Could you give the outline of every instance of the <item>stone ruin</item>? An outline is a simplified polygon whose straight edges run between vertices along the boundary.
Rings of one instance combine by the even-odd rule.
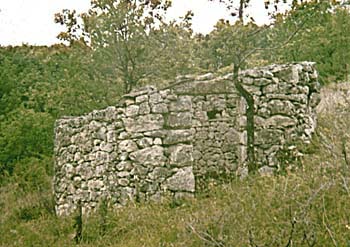
[[[231,74],[219,77],[209,74],[197,77],[185,77],[169,86],[160,90],[151,86],[139,89],[124,96],[116,105],[78,117],[65,117],[56,121],[55,132],[55,167],[54,190],[57,215],[68,215],[74,211],[78,202],[82,203],[83,212],[89,212],[95,209],[102,198],[107,198],[116,206],[124,205],[129,201],[161,200],[165,194],[177,197],[193,195],[201,179],[210,176],[230,175],[246,171],[247,151],[246,112],[247,104],[234,87]],[[309,142],[316,125],[316,115],[315,108],[319,102],[319,90],[318,75],[313,63],[304,62],[284,65],[275,65],[242,71],[240,75],[240,80],[245,89],[254,96],[255,141],[254,145],[257,162],[261,172],[272,171],[279,168],[278,152],[284,148],[286,144],[298,141]]]

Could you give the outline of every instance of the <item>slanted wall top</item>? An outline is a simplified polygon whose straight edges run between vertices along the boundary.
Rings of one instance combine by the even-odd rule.
[[[102,198],[109,198],[116,206],[124,205],[130,200],[144,201],[149,200],[160,200],[165,195],[188,196],[194,193],[208,177],[215,177],[227,174],[234,174],[245,167],[247,157],[246,110],[247,106],[245,101],[236,90],[231,80],[232,75],[218,77],[209,74],[199,77],[187,77],[184,81],[178,82],[160,90],[151,86],[136,90],[124,96],[117,105],[101,110],[97,110],[83,116],[63,118],[56,121],[55,134],[55,178],[54,185],[57,214],[62,215],[71,213],[78,201],[82,202],[84,212],[94,210]],[[309,141],[316,126],[315,106],[319,103],[319,85],[317,79],[317,73],[312,63],[305,62],[296,64],[276,65],[243,71],[240,77],[242,84],[254,97],[255,127],[255,141],[254,145],[258,164],[262,172],[277,170],[279,166],[278,153],[288,143],[298,141]]]

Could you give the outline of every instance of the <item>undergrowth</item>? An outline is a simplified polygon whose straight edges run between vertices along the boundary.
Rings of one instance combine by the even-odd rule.
[[[319,117],[319,124],[312,143],[305,148],[307,154],[301,160],[301,164],[295,171],[275,176],[250,176],[243,180],[234,179],[227,183],[217,185],[191,199],[160,204],[149,203],[141,204],[131,204],[127,207],[113,210],[105,201],[96,213],[82,218],[82,237],[77,245],[75,241],[74,216],[57,218],[53,210],[51,187],[45,183],[40,184],[41,189],[28,189],[28,182],[24,191],[22,181],[14,181],[0,188],[0,246],[117,246],[136,247],[211,246],[215,247],[238,246],[260,247],[265,246],[289,247],[296,246],[350,246],[350,191],[349,148],[350,108],[331,103],[331,110],[324,106]]]

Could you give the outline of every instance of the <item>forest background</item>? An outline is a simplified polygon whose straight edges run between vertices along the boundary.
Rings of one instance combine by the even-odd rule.
[[[273,23],[262,26],[256,25],[251,17],[244,12],[248,1],[220,1],[235,15],[240,16],[235,23],[223,19],[218,21],[213,31],[206,35],[194,33],[191,24],[193,13],[189,11],[181,20],[166,22],[163,17],[171,6],[169,1],[126,1],[95,0],[87,13],[79,14],[72,10],[66,10],[56,14],[53,21],[67,29],[58,35],[63,43],[50,46],[32,46],[28,45],[0,47],[0,227],[0,232],[5,232],[0,238],[0,245],[28,246],[34,243],[42,244],[44,240],[56,245],[63,244],[68,245],[71,223],[69,219],[59,221],[54,215],[52,196],[54,121],[62,116],[82,114],[116,104],[120,96],[135,88],[150,84],[158,86],[165,85],[181,75],[210,73],[223,74],[231,72],[238,59],[241,69],[277,63],[284,63],[307,60],[316,62],[321,84],[325,87],[349,80],[350,60],[350,15],[349,4],[345,1],[297,1],[287,2],[265,1]],[[320,233],[316,223],[306,223],[313,225],[308,232],[296,231],[288,213],[283,212],[284,218],[280,228],[272,228],[272,232],[281,237],[274,240],[262,240],[280,244],[267,246],[281,246],[297,233],[304,237],[304,244],[312,239],[312,233],[336,246],[345,246],[350,240],[341,236],[347,229],[348,218],[344,219],[345,212],[340,208],[340,214],[332,216],[341,218],[342,229],[330,227],[323,210],[320,214]],[[192,223],[187,222],[186,228],[189,235],[197,236],[192,241],[200,243],[206,242],[210,246],[226,246],[223,230],[213,223],[216,216],[213,210],[213,215],[208,217],[209,221]],[[267,181],[265,177],[234,183],[236,196],[242,196],[243,190],[250,187],[252,194],[262,180],[265,185],[277,184],[275,180]],[[252,226],[254,220],[248,218],[243,242],[252,245],[257,224]],[[32,224],[51,225],[52,221],[58,223],[44,233],[36,233]],[[85,239],[87,245],[104,243],[100,233],[90,233],[92,239]],[[167,237],[175,238],[174,242],[191,241],[175,230]],[[310,191],[315,194],[318,188],[332,188],[328,183],[307,180],[317,187]],[[344,164],[348,164],[342,148],[338,153],[333,150],[329,155],[338,155]],[[288,4],[291,11],[279,13],[279,4]],[[346,134],[336,132],[340,146]],[[219,202],[228,202],[219,189]],[[173,214],[167,209],[161,209],[158,214]],[[134,213],[145,214],[146,209],[135,209]],[[117,238],[129,231],[122,227]],[[325,120],[324,129],[330,128],[331,122]],[[99,221],[91,221],[91,232],[94,225],[100,225]],[[182,246],[178,245],[155,245],[156,241],[147,246]],[[249,194],[246,203],[257,199]],[[117,231],[111,222],[110,232]],[[120,222],[120,217],[115,216],[110,218]],[[60,240],[53,236],[59,231]],[[343,182],[341,187],[334,187],[335,191],[344,187]],[[337,117],[342,116],[342,125],[345,117],[339,113]],[[285,181],[286,177],[273,179]],[[309,185],[299,185],[307,190]],[[340,197],[338,202],[347,200]],[[108,235],[111,242],[116,240]],[[322,144],[314,144],[316,149]],[[205,203],[205,198],[197,204]],[[207,225],[213,224],[214,230]],[[212,203],[217,198],[210,198]],[[272,189],[267,185],[266,190]],[[277,203],[276,208],[282,206]],[[265,219],[261,219],[262,226]]]

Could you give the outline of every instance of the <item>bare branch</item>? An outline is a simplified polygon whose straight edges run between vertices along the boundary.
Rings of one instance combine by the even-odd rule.
[[[333,234],[326,221],[327,219],[328,221],[328,218],[326,214],[325,204],[324,199],[324,195],[322,198],[323,214],[322,218],[322,222],[326,229],[331,239],[334,246],[337,247],[338,247],[338,245],[335,239],[334,238]]]
[[[291,206],[290,208],[289,206],[289,210],[290,218],[291,228],[288,241],[286,245],[286,247],[291,247],[293,242],[293,237],[295,229],[296,221],[295,217],[293,217],[292,212]]]
[[[224,244],[217,241],[209,234],[205,232],[200,232],[195,229],[190,223],[187,223],[187,225],[196,236],[205,242],[215,246],[216,247],[225,247],[225,245]]]

